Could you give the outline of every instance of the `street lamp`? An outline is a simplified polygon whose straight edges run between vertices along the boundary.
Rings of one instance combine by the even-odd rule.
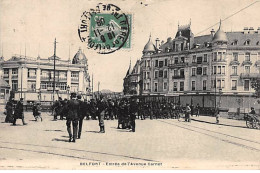
[[[68,97],[67,98],[69,99],[70,88],[69,84],[67,87],[67,91]]]

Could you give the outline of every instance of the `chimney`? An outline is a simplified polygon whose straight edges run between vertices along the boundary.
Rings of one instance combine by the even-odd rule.
[[[159,38],[156,38],[155,43],[156,41],[156,47],[158,50],[160,46],[161,45],[157,43],[160,41]]]
[[[212,39],[214,37],[215,31],[213,28],[210,32],[211,32]]]
[[[243,33],[246,34],[248,34],[248,27],[244,27]]]
[[[254,34],[254,29],[255,28],[251,27],[249,29],[249,34]]]

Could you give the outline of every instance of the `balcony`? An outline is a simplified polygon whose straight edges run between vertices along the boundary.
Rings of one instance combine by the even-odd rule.
[[[8,78],[9,78],[9,74],[4,74],[3,77]]]
[[[29,76],[28,79],[36,79],[36,76]]]
[[[242,65],[252,65],[252,62],[247,60],[243,61]]]
[[[18,76],[18,74],[12,74],[12,78],[17,78]]]
[[[258,73],[241,73],[240,77],[242,78],[240,79],[255,79],[260,78],[260,74]]]
[[[171,68],[182,68],[189,65],[187,64],[189,63],[179,63],[175,64],[168,64],[168,67]]]
[[[179,75],[175,76],[172,76],[172,79],[184,79],[185,77],[185,75]]]
[[[75,81],[78,82],[79,80],[79,78],[77,77],[71,77],[71,81]]]
[[[230,65],[240,65],[240,62],[238,60],[234,60],[230,62]]]

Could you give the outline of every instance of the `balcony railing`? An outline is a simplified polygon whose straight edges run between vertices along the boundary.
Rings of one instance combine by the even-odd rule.
[[[3,77],[9,77],[9,74],[4,74]]]
[[[234,60],[230,62],[230,65],[239,65],[241,63],[237,60]]]
[[[244,60],[246,61],[243,61],[242,65],[252,65],[252,62],[248,60]]]
[[[36,79],[36,76],[30,76],[27,78],[32,79]]]
[[[18,74],[12,74],[12,78],[17,78],[18,76]]]
[[[240,77],[243,79],[249,79],[260,78],[260,74],[258,73],[241,73]]]
[[[188,63],[179,63],[175,64],[168,64],[168,67],[172,68],[177,67],[184,67],[188,65]]]
[[[172,79],[181,79],[185,78],[185,75],[179,75],[175,76],[172,76]]]

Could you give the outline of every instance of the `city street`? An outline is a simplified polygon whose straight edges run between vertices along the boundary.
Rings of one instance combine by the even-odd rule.
[[[136,131],[135,133],[122,129],[117,129],[117,120],[106,120],[105,123],[106,134],[98,133],[99,130],[98,121],[92,120],[84,120],[82,137],[74,143],[69,143],[65,120],[52,121],[52,117],[49,114],[43,113],[43,122],[35,122],[31,112],[26,112],[25,117],[28,125],[22,126],[21,120],[17,120],[17,127],[7,123],[3,123],[5,117],[1,112],[0,117],[1,122],[0,145],[0,169],[113,169],[203,169],[260,169],[260,130],[250,129],[246,128],[244,121],[231,120],[220,118],[220,125],[215,125],[215,117],[193,117],[192,122],[188,123],[174,119],[142,120],[136,119]]]

